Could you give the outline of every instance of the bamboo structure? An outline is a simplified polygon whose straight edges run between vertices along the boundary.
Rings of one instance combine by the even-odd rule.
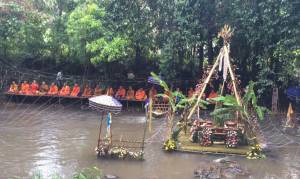
[[[216,61],[215,62],[213,66],[205,80],[203,88],[193,95],[198,96],[197,99],[196,104],[192,107],[188,116],[188,119],[192,118],[191,117],[195,112],[195,111],[199,104],[202,96],[209,82],[210,81],[215,70],[218,65],[222,65],[222,62],[227,64],[223,66],[227,68],[229,69],[223,69],[223,78],[225,82],[226,78],[228,72],[229,70],[229,75],[231,79],[233,85],[233,89],[235,97],[239,106],[243,106],[241,99],[241,98],[237,90],[236,80],[232,66],[230,62],[229,54],[230,52],[230,46],[229,42],[231,37],[233,33],[228,25],[225,25],[219,34],[219,37],[222,37],[224,41],[224,45],[221,49]],[[243,121],[245,125],[245,129],[247,137],[257,143],[257,140],[256,135],[251,126],[250,122],[246,119],[243,120]],[[224,84],[222,87],[222,91],[223,93]],[[239,114],[237,112],[237,118]]]
[[[152,104],[153,106],[153,101],[152,96],[150,96],[149,103],[149,114],[148,112],[149,116],[149,132],[153,131],[152,130],[152,114],[153,108]]]
[[[219,34],[219,37],[222,37],[224,41],[224,45],[221,49],[216,61],[215,62],[206,79],[204,83],[204,85],[200,92],[199,92],[193,95],[198,96],[196,103],[192,108],[189,114],[188,118],[189,120],[194,113],[199,104],[203,94],[214,72],[221,60],[224,60],[224,63],[227,63],[231,80],[232,80],[235,97],[237,101],[238,105],[242,105],[240,96],[239,95],[237,91],[236,82],[235,76],[229,59],[230,48],[229,43],[230,39],[233,34],[233,30],[232,32],[231,29],[228,25],[225,25]]]
[[[100,123],[99,130],[98,142],[97,146],[98,150],[100,146],[101,136],[102,127],[103,119],[104,112],[102,112]]]

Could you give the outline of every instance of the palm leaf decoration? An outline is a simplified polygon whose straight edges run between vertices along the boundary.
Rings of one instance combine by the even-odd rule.
[[[219,96],[210,100],[219,103],[217,104],[221,104],[221,107],[217,107],[214,111],[209,114],[212,116],[213,116],[215,122],[220,126],[222,126],[223,125],[225,121],[234,119],[237,111],[242,111],[243,109],[243,107],[239,105],[238,105],[237,101],[235,97],[230,95],[225,95],[227,96]]]

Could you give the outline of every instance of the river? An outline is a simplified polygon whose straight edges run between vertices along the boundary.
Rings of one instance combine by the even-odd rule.
[[[26,104],[2,103],[0,109],[0,178],[15,177],[20,177],[25,178],[37,172],[41,173],[47,178],[57,173],[64,178],[71,178],[75,171],[87,167],[91,167],[95,166],[101,169],[103,173],[116,175],[124,179],[186,179],[193,178],[193,172],[195,168],[207,165],[213,160],[222,157],[222,155],[211,155],[180,153],[166,153],[161,150],[161,143],[163,140],[165,123],[163,119],[153,120],[153,131],[146,134],[145,157],[145,161],[124,161],[97,159],[94,149],[97,143],[100,115],[96,112],[85,109],[81,109],[80,106],[72,105],[59,106],[44,104]],[[243,157],[233,156],[230,159],[238,161],[241,165],[249,170],[251,175],[245,178],[298,178],[300,175],[300,145],[296,142],[292,144],[279,146],[270,151],[267,158],[263,160],[248,160]],[[113,137],[127,139],[142,140],[145,120],[144,113],[140,112],[124,112],[117,116],[113,116],[112,128],[113,128]],[[282,138],[279,140],[291,140],[288,138],[286,139]]]

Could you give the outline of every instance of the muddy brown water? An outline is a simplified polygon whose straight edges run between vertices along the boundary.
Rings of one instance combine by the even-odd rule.
[[[31,174],[39,172],[46,178],[50,178],[53,174],[58,174],[64,178],[71,178],[75,171],[87,167],[91,167],[95,166],[99,168],[106,174],[111,174],[119,176],[124,179],[144,179],[148,178],[165,179],[185,179],[194,178],[193,173],[195,168],[207,165],[213,160],[225,156],[219,155],[211,155],[180,153],[166,153],[161,150],[161,143],[164,137],[164,130],[165,123],[163,119],[154,120],[152,133],[147,132],[146,136],[145,161],[125,161],[97,159],[94,151],[97,141],[100,117],[98,113],[86,109],[82,110],[79,106],[61,106],[34,104],[26,104],[2,103],[0,109],[0,178],[15,177],[28,178]],[[233,156],[230,159],[238,161],[241,165],[249,170],[251,175],[245,178],[299,178],[300,174],[300,148],[298,144],[292,144],[279,148],[275,149],[268,153],[268,158],[264,160],[248,160],[243,157]],[[145,118],[143,112],[124,112],[117,116],[113,116],[113,121],[112,125],[114,138],[119,138],[133,140],[142,140]]]

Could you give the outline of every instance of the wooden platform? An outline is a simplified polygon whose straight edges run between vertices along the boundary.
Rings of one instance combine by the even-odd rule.
[[[3,94],[8,97],[12,97],[16,99],[17,98],[22,98],[22,99],[26,98],[35,99],[39,99],[50,98],[57,99],[59,104],[61,103],[61,101],[65,99],[70,100],[80,100],[81,104],[83,104],[87,103],[89,98],[93,96],[88,97],[78,96],[66,96],[52,95],[42,94],[44,95],[32,94],[20,94],[16,93],[4,92]],[[143,110],[145,105],[145,101],[137,100],[133,99],[129,100],[125,99],[116,99],[118,100],[122,103],[124,104],[125,102],[126,106],[126,110],[127,109],[129,108],[129,104],[136,104],[134,103],[141,105],[141,109]]]
[[[245,156],[246,154],[250,149],[250,147],[248,146],[239,146],[236,148],[228,148],[223,144],[214,144],[210,146],[204,147],[206,146],[202,146],[198,143],[192,143],[189,139],[189,134],[185,135],[186,134],[182,133],[181,134],[179,137],[179,144],[177,147],[176,151],[181,152],[201,153],[204,154],[216,154],[235,155],[241,155]]]

